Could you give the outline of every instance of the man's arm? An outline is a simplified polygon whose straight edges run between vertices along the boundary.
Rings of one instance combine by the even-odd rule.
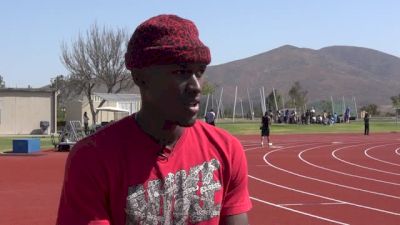
[[[248,225],[248,222],[247,213],[241,213],[241,214],[225,216],[221,218],[220,225]]]
[[[245,154],[243,147],[239,141],[234,137],[230,143],[231,144],[230,148],[232,148],[230,157],[231,157],[230,173],[229,176],[230,177],[229,184],[226,189],[226,195],[224,196],[224,200],[221,212],[220,222],[219,225],[248,225],[248,221],[247,212],[251,209],[252,205],[249,197],[248,186],[247,166],[247,162]]]

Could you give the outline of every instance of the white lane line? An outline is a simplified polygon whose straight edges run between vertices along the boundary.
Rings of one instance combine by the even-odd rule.
[[[333,220],[323,217],[312,214],[297,210],[280,205],[272,203],[272,202],[265,201],[254,197],[250,197],[250,199],[263,203],[269,205],[283,209],[293,212],[308,216],[318,219],[330,222],[337,224],[345,225],[349,225],[348,223],[344,223],[339,221]]]
[[[397,199],[400,199],[400,197],[373,191],[363,189],[345,185],[332,182],[325,180],[320,179],[313,177],[308,176],[296,173],[292,171],[287,170],[274,165],[267,160],[267,156],[272,153],[280,150],[274,150],[270,152],[269,152],[264,155],[264,161],[269,165],[277,169],[296,176],[308,179],[313,180],[324,183],[336,186],[345,188],[362,192],[364,192],[381,196]],[[323,145],[314,147],[307,149],[309,150],[317,148],[330,146],[332,145]]]
[[[341,149],[337,149],[332,152],[332,156],[338,160],[347,164],[351,165],[365,169],[371,170],[379,172],[393,175],[400,176],[400,174],[382,170],[361,165],[347,161],[336,156],[336,152],[337,152]],[[367,150],[375,148],[385,146],[390,144],[382,144],[384,145],[379,145],[368,148]]]
[[[254,150],[258,149],[262,149],[264,147],[260,146],[258,146],[256,147],[248,148],[244,149],[245,152]]]
[[[247,175],[251,178],[261,182],[269,184],[275,186],[285,189],[304,194],[312,196],[317,197],[328,200],[333,201],[344,204],[346,204],[357,207],[366,209],[380,212],[393,215],[400,216],[400,213],[393,212],[381,209],[371,207],[350,202],[324,196],[313,193],[291,188],[287,186],[282,185],[271,182],[255,177],[251,175]]]
[[[311,206],[328,205],[344,205],[347,203],[333,202],[323,202],[319,203],[293,203],[279,204],[277,205],[286,206]]]
[[[380,159],[379,159],[368,154],[368,151],[372,149],[368,149],[364,151],[364,154],[368,157],[374,160],[382,162],[388,164],[396,166],[400,166],[400,164],[395,163],[387,161]],[[400,147],[396,149],[395,150],[396,153],[400,148]]]
[[[378,182],[393,185],[400,186],[400,183],[389,182],[387,181],[371,178],[357,175],[343,172],[331,169],[321,166],[314,164],[304,159],[302,155],[306,152],[312,150],[310,149],[306,149],[308,150],[304,150],[299,153],[298,156],[303,162],[314,167],[339,174],[348,176],[355,177],[362,179]],[[358,144],[360,145],[354,145],[346,146],[338,149],[340,149],[348,148],[361,145],[363,144]]]
[[[256,146],[260,146],[261,143],[259,142],[257,143],[251,143],[253,144],[247,143],[248,144],[240,143],[244,146],[242,147]]]

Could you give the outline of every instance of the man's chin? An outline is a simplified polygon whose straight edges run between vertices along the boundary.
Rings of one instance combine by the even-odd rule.
[[[192,127],[196,122],[196,118],[192,118],[192,119],[184,121],[179,121],[178,124],[179,126],[184,127]]]

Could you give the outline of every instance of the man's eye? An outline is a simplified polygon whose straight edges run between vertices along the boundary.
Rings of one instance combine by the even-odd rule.
[[[204,74],[204,70],[199,70],[194,73],[197,78],[201,78],[203,75]]]
[[[188,76],[192,76],[194,74],[197,78],[201,78],[203,75],[205,71],[203,70],[197,70],[195,71],[191,70],[187,70],[181,69],[183,70],[176,70],[172,71],[172,74],[176,75],[185,76],[185,77]]]
[[[173,74],[178,75],[183,75],[188,73],[188,71],[186,70],[176,70],[172,72]]]

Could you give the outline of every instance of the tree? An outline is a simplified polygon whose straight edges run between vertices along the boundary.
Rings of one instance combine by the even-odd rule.
[[[272,110],[275,114],[277,110],[278,110],[281,105],[282,107],[282,97],[279,93],[278,90],[275,90],[275,97],[273,91],[271,91],[269,95],[267,97],[268,110]],[[276,105],[275,103],[275,99],[276,97],[276,103],[277,103]],[[276,108],[276,107],[277,104],[278,108]]]
[[[397,96],[393,96],[390,98],[392,102],[393,107],[397,109],[399,109],[400,107],[400,94]]]
[[[60,121],[64,121],[65,119],[65,109],[66,103],[76,97],[76,96],[73,90],[74,90],[69,81],[69,77],[63,75],[59,75],[55,77],[50,79],[50,87],[58,92],[57,101],[57,120]]]
[[[5,83],[4,79],[2,75],[0,75],[0,88],[5,88]]]
[[[71,86],[69,79],[69,77],[63,75],[59,75],[55,77],[50,79],[50,88],[51,88],[59,92],[58,94],[57,101],[58,106],[63,107],[65,107],[65,103],[75,97],[74,92],[73,93],[74,88],[72,87]]]
[[[329,112],[332,111],[332,107],[331,102],[326,100],[323,100],[318,103],[318,104],[321,109],[321,111]]]
[[[202,87],[202,92],[201,90],[202,95],[204,95],[213,94],[215,91],[215,85],[212,84],[206,81],[204,81]]]
[[[307,101],[307,94],[308,92],[302,88],[299,81],[296,81],[290,89],[288,93],[290,99],[289,104],[293,107],[300,108],[304,107],[304,106]]]
[[[371,115],[378,115],[381,113],[378,110],[378,106],[375,104],[371,104],[361,107],[361,110],[364,111],[368,112]]]
[[[133,87],[133,82],[129,73],[125,68],[124,55],[126,49],[128,38],[127,31],[120,29],[114,30],[104,27],[101,29],[95,24],[86,32],[86,36],[79,35],[77,40],[73,42],[70,49],[63,41],[61,48],[62,52],[61,61],[70,73],[68,81],[71,88],[77,95],[83,93],[87,98],[89,103],[93,121],[96,122],[96,112],[93,103],[92,96],[95,86],[105,86],[107,93],[118,93],[124,90],[127,90]],[[105,100],[100,102],[99,108],[103,105]]]

